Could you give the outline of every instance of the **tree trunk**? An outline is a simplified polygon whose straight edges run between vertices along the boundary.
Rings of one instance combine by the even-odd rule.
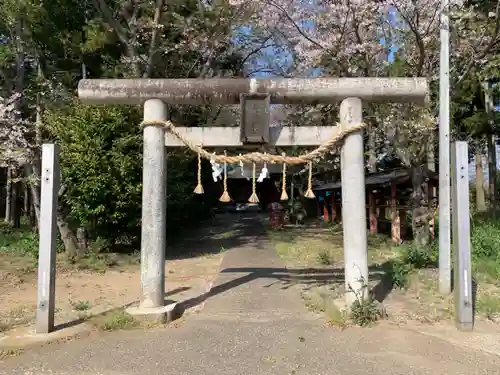
[[[490,209],[493,216],[496,216],[496,151],[495,138],[493,134],[487,136],[488,142],[488,166],[489,182],[488,180],[489,186],[489,197]]]
[[[4,222],[7,224],[11,225],[12,224],[11,220],[12,216],[12,170],[9,166],[7,169],[6,190],[5,212]]]
[[[430,238],[429,215],[427,197],[425,189],[425,181],[422,167],[413,167],[411,170],[413,190],[410,201],[412,208],[412,229],[415,243],[420,246],[427,246],[430,242]]]
[[[370,129],[368,131],[368,169],[369,173],[375,173],[376,171],[376,161],[377,163],[375,144],[375,137],[374,130]]]
[[[478,212],[486,212],[487,209],[486,204],[484,186],[484,174],[482,162],[482,154],[480,151],[476,151],[475,155],[476,173],[475,181],[476,193],[476,208]]]
[[[66,220],[63,213],[58,206],[56,220],[60,235],[65,247],[65,251],[67,256],[72,257],[79,257],[79,251],[76,237]]]
[[[14,175],[16,181],[12,183],[12,196],[11,196],[10,221],[11,225],[16,228],[20,228],[20,207],[19,203],[20,193],[20,188],[21,184],[18,180],[17,182],[18,176],[17,172]]]
[[[65,247],[66,254],[69,256],[78,256],[78,249],[76,237],[66,220],[64,215],[59,206],[57,209],[56,220],[60,235]],[[37,223],[40,223],[40,192],[38,184],[36,181],[39,181],[39,171],[35,164],[34,164],[27,167],[31,178],[30,187],[32,203]],[[59,192],[60,196],[61,192]]]
[[[88,238],[86,229],[82,227],[79,227],[76,232],[76,237],[78,245],[78,249],[80,254],[84,254],[87,250],[88,246]]]
[[[29,181],[29,187],[31,198],[31,200],[33,211],[37,226],[40,221],[40,190],[38,182],[39,170],[35,164],[31,165],[26,165],[26,174]]]
[[[29,218],[30,216],[30,209],[29,192],[29,188],[28,183],[25,182],[23,185],[23,195],[24,193],[23,200],[23,215],[25,218]]]

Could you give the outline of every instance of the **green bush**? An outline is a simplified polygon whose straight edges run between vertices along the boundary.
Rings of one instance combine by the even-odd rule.
[[[472,222],[471,241],[472,248],[471,250],[473,259],[499,258],[500,250],[500,220],[488,219],[490,220],[481,219],[477,219]]]
[[[39,240],[38,233],[25,225],[21,225],[21,228],[13,228],[10,226],[2,223],[0,226],[0,253],[8,253],[20,256],[30,256],[37,260],[39,252]],[[57,240],[57,252],[64,252],[64,245],[58,235]]]
[[[398,261],[390,262],[387,270],[385,276],[392,285],[394,287],[400,289],[404,289],[408,287],[409,281],[409,277],[412,269],[412,265]]]
[[[349,317],[353,323],[362,327],[366,327],[372,325],[381,319],[385,318],[386,314],[384,310],[377,302],[373,297],[368,297],[366,298],[357,298],[353,303],[351,307]]]
[[[432,243],[427,246],[421,246],[414,244],[410,245],[404,249],[403,258],[403,263],[411,265],[417,269],[430,267],[436,264],[438,257],[438,250],[437,243]]]
[[[83,105],[75,102],[61,109],[47,110],[45,122],[49,136],[61,146],[61,169],[65,191],[61,202],[73,228],[86,227],[90,240],[99,239],[100,243],[105,243],[116,250],[120,249],[133,251],[139,246],[142,197],[142,135],[140,129],[141,114],[137,107],[111,106],[95,106]],[[198,223],[210,214],[210,202],[205,201],[206,197],[197,197],[193,195],[193,190],[196,185],[196,155],[183,149],[178,149],[168,154],[167,193],[167,234],[177,233],[182,229]],[[210,168],[204,168],[204,173],[210,173]]]

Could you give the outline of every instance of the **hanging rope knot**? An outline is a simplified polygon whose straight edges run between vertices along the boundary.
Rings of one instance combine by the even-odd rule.
[[[228,193],[227,188],[227,164],[224,160],[224,168],[223,187],[223,192],[219,200],[222,202],[223,202],[227,203],[231,201],[231,199]],[[226,151],[224,151],[224,155],[226,155]]]
[[[309,167],[308,184],[308,188],[304,196],[311,199],[315,198],[315,195],[312,189],[312,161],[309,162]]]
[[[285,201],[288,200],[288,196],[286,190],[286,169],[287,165],[285,162],[283,165],[282,188],[282,193],[280,199],[281,201]],[[284,156],[285,154],[283,153],[282,155]]]
[[[197,164],[198,162],[197,169],[197,185],[193,192],[196,194],[204,194],[204,190],[202,185],[201,172],[201,168],[202,164],[201,157],[200,153],[198,151],[198,157]]]
[[[256,193],[256,165],[257,164],[253,163],[252,180],[252,194],[250,197],[248,201],[251,203],[258,203],[259,201],[258,197]]]

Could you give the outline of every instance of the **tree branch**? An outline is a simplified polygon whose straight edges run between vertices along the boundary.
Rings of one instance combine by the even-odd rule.
[[[127,34],[127,30],[114,18],[112,13],[105,0],[93,0],[94,7],[102,13],[107,22],[115,32],[121,42],[125,47],[128,57],[131,59],[132,69],[136,78],[141,76],[141,71],[136,50]]]
[[[154,15],[153,23],[153,27],[150,46],[149,51],[148,58],[145,70],[143,77],[146,78],[150,77],[151,73],[152,73],[154,57],[157,51],[156,47],[157,47],[158,32],[159,24],[161,16],[161,11],[165,0],[156,0]]]
[[[482,53],[477,56],[472,55],[469,62],[466,66],[466,69],[456,82],[456,85],[460,84],[466,76],[467,76],[477,60],[480,60],[484,58],[495,45],[498,41],[497,38],[499,34],[500,30],[500,0],[497,0],[495,15],[496,19],[495,26],[491,41],[486,47]]]

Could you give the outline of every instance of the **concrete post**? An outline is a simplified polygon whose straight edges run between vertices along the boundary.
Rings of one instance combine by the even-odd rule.
[[[457,141],[452,144],[451,156],[452,172],[452,206],[454,270],[455,318],[457,329],[464,331],[471,331],[473,328],[473,307],[474,301],[472,285],[471,260],[470,227],[469,189],[468,168],[468,146],[467,142]]]
[[[342,197],[342,216],[344,236],[345,278],[347,307],[349,308],[356,299],[367,296],[368,268],[366,210],[365,182],[363,136],[362,131],[349,135],[345,140],[341,150],[341,175]],[[340,104],[340,122],[343,129],[347,129],[362,122],[362,103],[360,98],[347,98]]]
[[[162,321],[168,319],[168,313],[172,311],[173,306],[165,306],[165,264],[166,242],[166,168],[165,131],[162,125],[146,125],[143,130],[144,139],[143,154],[143,184],[141,238],[141,289],[140,304],[138,308],[132,308],[127,311],[135,315],[141,315]],[[144,104],[144,120],[158,120],[163,121],[167,119],[167,108],[164,102],[158,99],[149,99]]]
[[[59,146],[54,144],[42,144],[42,160],[40,206],[39,239],[38,282],[36,322],[35,330],[37,334],[45,334],[54,331],[55,297],[56,259],[56,237],[57,231],[56,216],[58,204],[58,194],[60,181],[59,158]]]

